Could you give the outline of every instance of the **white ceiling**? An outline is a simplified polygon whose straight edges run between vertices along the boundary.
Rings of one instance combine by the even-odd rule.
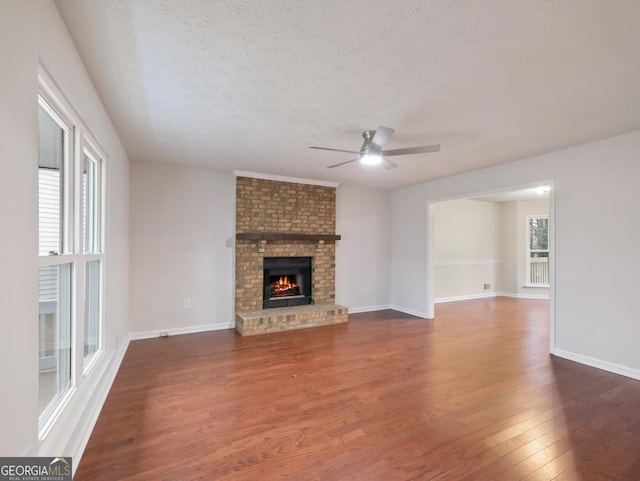
[[[385,0],[267,1],[223,0],[55,0],[132,161],[188,164],[393,188],[529,156],[640,129],[640,2],[629,0],[487,0],[391,1]],[[387,148],[440,143],[442,152],[392,158],[400,167],[392,171],[352,164],[334,170],[325,167],[353,157],[349,154],[309,150],[311,144],[358,151],[362,142],[361,131],[380,125],[397,129]]]

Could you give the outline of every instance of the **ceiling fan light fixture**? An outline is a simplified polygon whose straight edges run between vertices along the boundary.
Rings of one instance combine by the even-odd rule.
[[[399,166],[387,157],[394,156],[418,154],[436,152],[440,151],[440,144],[409,147],[389,150],[385,150],[385,146],[395,130],[387,127],[380,126],[375,130],[365,130],[362,134],[364,141],[359,151],[356,151],[326,147],[310,146],[310,148],[315,149],[354,154],[359,154],[359,156],[346,161],[327,166],[327,168],[334,168],[342,166],[358,161],[360,164],[372,166],[381,165],[388,169],[393,169]]]
[[[382,155],[378,154],[370,153],[364,153],[360,158],[360,163],[364,165],[378,165],[382,163]]]

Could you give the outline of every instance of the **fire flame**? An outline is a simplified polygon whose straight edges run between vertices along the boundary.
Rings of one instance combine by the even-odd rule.
[[[281,276],[280,278],[271,284],[274,290],[275,296],[282,295],[290,295],[292,291],[299,290],[299,284],[291,280],[290,280],[289,276]]]
[[[274,288],[275,287],[282,290],[286,289],[290,289],[295,287],[299,287],[297,283],[291,281],[288,276],[281,276],[278,281],[277,280],[274,284]]]

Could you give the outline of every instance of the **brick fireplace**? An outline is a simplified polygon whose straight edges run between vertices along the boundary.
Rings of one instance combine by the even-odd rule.
[[[237,175],[236,180],[236,283],[235,295],[236,329],[242,336],[347,322],[347,308],[335,304],[335,242],[340,238],[335,233],[335,187],[263,179]],[[265,291],[269,284],[265,279],[265,257],[268,265],[270,259],[310,259],[310,299],[303,305],[297,305],[293,300],[306,295],[292,290],[287,302],[265,303]]]

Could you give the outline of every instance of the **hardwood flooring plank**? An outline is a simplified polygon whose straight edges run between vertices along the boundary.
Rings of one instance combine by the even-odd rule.
[[[497,298],[439,304],[433,321],[388,310],[350,315],[350,323],[243,338],[228,330],[131,342],[79,466],[74,480],[128,481],[157,480],[204,481],[292,480],[299,481],[364,480],[368,481],[453,480],[640,480],[640,382],[548,355],[548,301]]]

